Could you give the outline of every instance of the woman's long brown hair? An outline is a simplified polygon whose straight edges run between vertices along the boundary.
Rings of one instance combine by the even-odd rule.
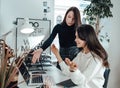
[[[106,51],[100,43],[97,36],[96,35],[94,28],[90,25],[84,24],[85,25],[81,25],[81,26],[77,28],[77,31],[79,38],[87,42],[86,43],[86,44],[90,51],[94,52],[94,53],[100,57],[101,60],[102,58],[103,64],[105,67],[109,67],[109,64],[107,58],[108,60],[108,55]]]
[[[75,28],[76,28],[82,24],[81,19],[80,12],[78,8],[76,7],[70,7],[65,14],[62,24],[66,23],[66,18],[67,14],[71,11],[73,11],[74,15],[75,23]]]

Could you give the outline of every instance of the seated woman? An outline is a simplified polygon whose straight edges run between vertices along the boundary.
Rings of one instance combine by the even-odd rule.
[[[53,52],[56,57],[58,61],[62,71],[65,75],[70,77],[73,82],[79,86],[79,88],[103,88],[103,85],[105,80],[103,76],[104,72],[106,67],[109,67],[109,64],[107,60],[108,56],[105,50],[100,43],[97,37],[93,27],[89,25],[85,24],[84,24],[77,28],[76,33],[76,37],[75,41],[77,45],[78,48],[82,48],[82,51],[78,53],[78,55],[72,60],[74,61],[70,61],[70,59],[68,58],[65,59],[65,63],[62,59],[58,51],[58,50],[54,44],[51,47],[52,52]]]

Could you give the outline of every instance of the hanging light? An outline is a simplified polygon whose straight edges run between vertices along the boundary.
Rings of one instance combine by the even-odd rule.
[[[23,23],[21,27],[19,28],[21,29],[20,32],[23,33],[28,34],[33,32],[34,31],[34,27],[33,29],[32,25],[29,24],[29,19],[27,18],[25,18]]]

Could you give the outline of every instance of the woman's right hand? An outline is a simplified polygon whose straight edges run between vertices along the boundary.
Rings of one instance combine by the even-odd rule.
[[[41,53],[42,55],[43,49],[41,48],[36,50],[31,54],[33,54],[32,63],[36,63],[37,60],[39,60]]]
[[[63,61],[60,55],[58,48],[53,44],[52,43],[51,50],[56,57],[59,63]]]
[[[59,53],[58,49],[57,48],[53,43],[51,46],[51,50],[56,57]]]

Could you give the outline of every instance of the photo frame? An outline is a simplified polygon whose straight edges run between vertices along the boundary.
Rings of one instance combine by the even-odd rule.
[[[16,32],[16,45],[17,55],[18,53],[17,57],[21,52],[23,52],[30,49],[36,49],[40,47],[43,43],[49,36],[51,31],[51,21],[49,20],[35,19],[29,18],[29,24],[31,24],[34,29],[34,32],[33,32],[29,34],[25,34],[20,32],[20,25],[23,23],[24,19],[25,18],[16,18],[17,25]],[[47,48],[44,52],[44,53],[51,54],[50,49],[51,48]]]

